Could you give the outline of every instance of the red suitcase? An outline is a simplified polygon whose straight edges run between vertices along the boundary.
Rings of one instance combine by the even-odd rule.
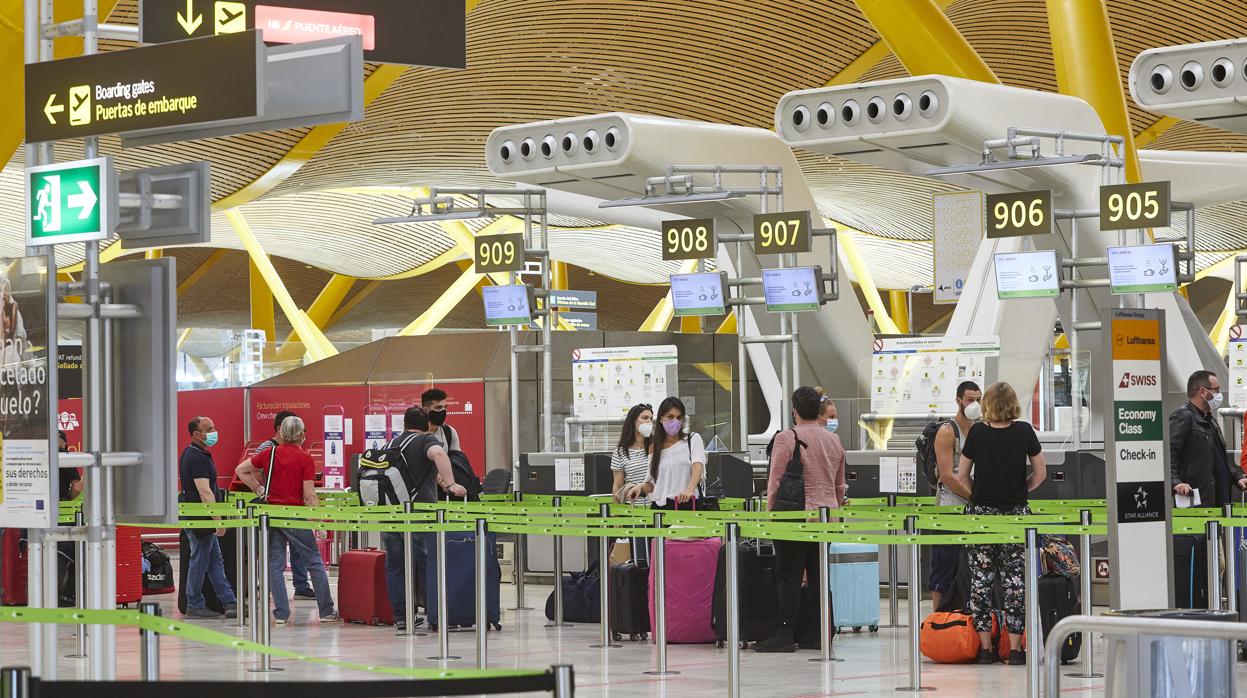
[[[143,588],[143,577],[141,556],[141,529],[137,527],[116,526],[116,570],[115,574],[116,596],[116,604],[122,606],[137,603],[141,600]]]
[[[0,530],[0,604],[11,606],[25,606],[27,602],[27,585],[28,555],[24,529],[9,529]]]
[[[392,625],[395,621],[387,590],[385,568],[385,552],[374,549],[349,550],[340,558],[338,578],[338,611],[344,621],[372,625]]]

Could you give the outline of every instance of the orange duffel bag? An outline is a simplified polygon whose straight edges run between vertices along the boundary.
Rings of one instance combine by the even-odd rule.
[[[938,663],[966,663],[976,661],[981,646],[970,615],[958,612],[936,612],[927,616],[921,624],[920,637],[920,648],[922,655]]]

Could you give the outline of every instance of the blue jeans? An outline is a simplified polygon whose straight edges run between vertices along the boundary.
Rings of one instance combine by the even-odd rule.
[[[274,606],[273,616],[281,621],[290,617],[290,610],[284,574],[287,561],[287,546],[292,564],[296,561],[307,570],[311,577],[312,587],[317,599],[320,615],[323,618],[336,612],[330,591],[328,577],[312,531],[293,529],[269,529],[269,570],[270,588]]]
[[[294,589],[296,593],[314,593],[310,583],[310,574],[302,559],[296,556],[290,559],[290,567]]]
[[[385,563],[386,567],[387,591],[396,620],[405,619],[405,601],[404,554],[401,533],[382,533],[382,541],[386,556]],[[418,579],[422,579],[427,558],[422,534],[413,534],[411,546],[414,573]]]
[[[206,607],[206,600],[203,594],[205,576],[210,582],[219,601],[226,606],[236,604],[236,598],[232,587],[225,574],[223,559],[218,539],[213,535],[203,538],[196,537],[194,529],[187,532],[190,550],[190,560],[186,583],[187,609],[198,609]]]

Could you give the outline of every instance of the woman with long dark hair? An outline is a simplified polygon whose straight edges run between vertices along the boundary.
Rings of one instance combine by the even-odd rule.
[[[657,412],[659,423],[651,440],[649,473],[646,483],[628,488],[625,499],[634,499],[643,494],[650,494],[653,507],[659,509],[673,509],[680,505],[696,506],[695,500],[702,496],[706,457],[703,439],[699,434],[686,432],[684,428],[684,420],[687,413],[684,403],[677,397],[668,397],[661,403]]]
[[[649,441],[654,429],[654,416],[652,406],[645,404],[639,404],[632,407],[625,418],[618,443],[611,457],[611,468],[613,475],[612,493],[617,501],[622,501],[626,486],[643,484],[647,479],[649,467]]]

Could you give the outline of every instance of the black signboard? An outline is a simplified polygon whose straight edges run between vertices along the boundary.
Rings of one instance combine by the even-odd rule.
[[[26,140],[31,143],[168,127],[247,119],[260,115],[260,75],[265,53],[256,31],[39,63],[25,66],[25,110]]]
[[[1100,190],[1100,230],[1126,230],[1144,228],[1166,227],[1170,225],[1171,212],[1170,181],[1158,181],[1132,184],[1112,185],[1102,186]]]
[[[466,4],[460,0],[141,0],[141,40],[152,44],[259,29],[268,43],[298,43],[355,35],[363,38],[365,60],[408,65],[460,68],[466,67]]]
[[[525,268],[525,240],[523,233],[482,236],[474,240],[474,263],[476,273],[489,273],[519,271]]]
[[[1036,190],[1023,192],[1000,194],[990,194],[986,195],[987,221],[987,238],[991,239],[1017,236],[1050,234],[1052,230],[1053,207],[1051,190]]]
[[[82,382],[83,360],[83,349],[81,344],[59,344],[57,353],[58,383],[59,399],[83,398]]]
[[[710,218],[682,219],[663,221],[661,225],[662,237],[662,260],[682,260],[711,258],[715,256],[717,244],[714,219]]]
[[[804,253],[810,251],[810,237],[813,217],[811,211],[795,211],[766,214],[756,214],[753,219],[754,251],[758,254],[773,254]]]
[[[1167,483],[1160,481],[1146,481],[1142,482],[1117,482],[1118,524],[1150,522],[1163,522],[1166,518],[1166,509]]]

